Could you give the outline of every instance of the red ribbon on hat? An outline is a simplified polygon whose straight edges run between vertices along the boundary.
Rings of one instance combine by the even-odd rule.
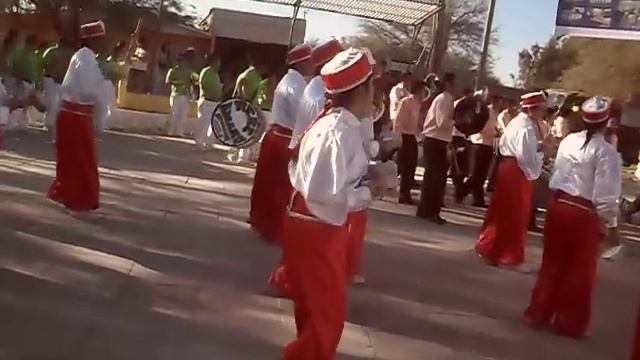
[[[287,55],[287,62],[290,66],[300,62],[305,61],[311,58],[311,48],[307,45],[303,45],[292,48]]]
[[[372,65],[366,55],[361,52],[355,52],[354,55],[359,57],[353,63],[340,67],[335,71],[327,66],[331,65],[331,62],[323,67],[321,75],[327,91],[329,93],[341,93],[352,89],[363,83],[373,72]]]
[[[340,43],[335,39],[333,39],[317,46],[312,49],[311,56],[312,60],[315,66],[319,66],[324,64],[331,60],[333,57],[342,51],[344,51],[344,49]]]

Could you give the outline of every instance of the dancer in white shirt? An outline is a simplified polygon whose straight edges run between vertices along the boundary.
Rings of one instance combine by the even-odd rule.
[[[533,186],[532,182],[540,176],[543,162],[542,145],[542,138],[539,127],[539,122],[543,121],[547,112],[547,102],[543,92],[537,92],[524,95],[521,99],[522,112],[508,124],[500,141],[499,149],[502,159],[499,165],[496,182],[496,188],[486,215],[476,247],[476,252],[490,264],[514,269],[518,271],[529,272],[530,270],[524,263],[524,256],[527,231],[531,210]]]
[[[587,100],[582,106],[586,130],[568,135],[561,143],[555,161],[554,170],[549,186],[555,193],[548,209],[545,227],[543,261],[532,296],[530,305],[525,314],[528,321],[534,326],[547,326],[552,324],[558,334],[571,337],[583,337],[587,332],[590,320],[592,294],[595,283],[600,240],[607,232],[607,225],[617,216],[622,177],[620,156],[612,145],[607,142],[604,135],[609,117],[610,104],[608,99],[596,97]]]
[[[350,49],[339,54],[323,67],[321,74],[329,94],[332,108],[316,119],[303,135],[290,169],[290,178],[295,191],[283,229],[283,240],[285,260],[293,292],[297,330],[297,339],[287,346],[282,360],[318,359],[327,360],[334,359],[343,329],[347,310],[347,250],[349,238],[349,214],[368,206],[376,192],[375,181],[367,181],[368,155],[363,146],[361,131],[361,120],[370,116],[373,108],[372,62],[364,51]]]

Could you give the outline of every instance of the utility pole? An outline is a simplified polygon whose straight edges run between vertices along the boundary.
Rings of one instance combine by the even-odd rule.
[[[482,52],[478,69],[476,77],[476,81],[475,88],[477,91],[483,85],[486,79],[487,65],[489,49],[491,41],[491,37],[496,3],[497,0],[489,0],[488,12],[486,21],[482,47]]]

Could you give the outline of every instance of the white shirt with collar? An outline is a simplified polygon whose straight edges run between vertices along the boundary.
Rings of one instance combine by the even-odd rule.
[[[447,92],[441,92],[433,101],[426,117],[422,134],[426,137],[435,139],[447,142],[451,142],[454,129],[453,114],[454,116],[454,100],[451,94]]]
[[[361,185],[361,181],[367,175],[369,157],[363,146],[361,122],[350,112],[343,108],[335,108],[328,114],[318,120],[303,138],[300,147],[297,162],[291,162],[289,169],[290,179],[294,189],[304,197],[308,210],[319,219],[329,224],[340,226],[346,224],[348,213],[362,209],[367,208],[372,200],[372,194],[367,187]]]
[[[496,132],[498,114],[490,105],[489,110],[489,118],[487,122],[483,128],[479,133],[474,134],[470,136],[470,140],[472,144],[478,144],[488,146],[493,146],[495,138]]]
[[[293,130],[295,125],[298,108],[306,86],[306,82],[303,76],[297,71],[293,69],[289,69],[288,73],[283,77],[276,87],[273,100],[272,109],[271,108],[273,122],[288,129]]]
[[[409,91],[405,87],[404,82],[400,82],[392,88],[389,95],[390,107],[389,112],[390,110],[390,118],[393,122],[395,120],[398,114],[400,106],[400,102],[406,97],[410,95]]]
[[[622,175],[620,155],[612,145],[608,143],[601,134],[595,135],[585,147],[586,131],[568,135],[560,144],[555,161],[554,170],[549,185],[552,190],[561,190],[573,196],[579,197],[593,202],[600,217],[605,221],[611,223],[618,213],[618,201],[621,193]]]
[[[295,148],[300,137],[309,125],[324,109],[326,98],[326,88],[320,75],[314,77],[305,88],[301,98],[299,104],[292,133],[292,138],[289,146],[291,149]]]
[[[543,163],[543,154],[539,149],[539,141],[535,125],[526,113],[521,113],[509,122],[500,140],[499,151],[502,156],[516,158],[518,164],[527,179],[531,181],[535,180],[540,176]]]

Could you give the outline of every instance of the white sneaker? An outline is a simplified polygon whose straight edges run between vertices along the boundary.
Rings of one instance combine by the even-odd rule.
[[[624,245],[620,244],[620,245],[610,248],[603,253],[601,257],[606,260],[610,261],[614,261],[624,255],[625,251],[625,249]]]
[[[359,274],[357,274],[353,276],[352,283],[355,285],[362,285],[366,284],[366,280],[363,275]]]
[[[91,221],[95,221],[100,219],[103,217],[101,214],[97,213],[94,211],[76,211],[68,210],[69,215],[75,218],[82,220]]]

